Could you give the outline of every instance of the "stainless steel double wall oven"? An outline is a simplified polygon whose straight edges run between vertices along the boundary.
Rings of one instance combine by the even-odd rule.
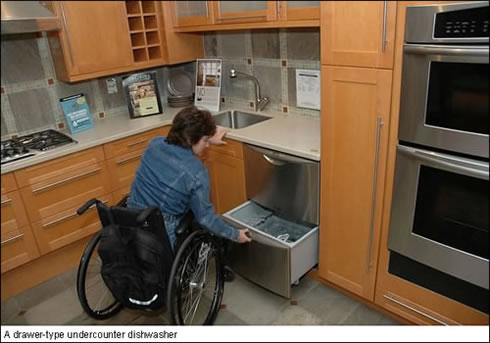
[[[488,213],[489,159],[489,125],[488,66],[489,60],[488,15],[489,1],[480,1],[442,5],[412,6],[407,8],[405,38],[403,58],[399,133],[389,239],[390,259],[389,272],[484,312],[488,313],[489,268],[488,241],[489,217]]]

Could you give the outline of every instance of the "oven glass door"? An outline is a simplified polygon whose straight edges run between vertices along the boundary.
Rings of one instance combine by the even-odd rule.
[[[489,289],[488,254],[488,229],[489,225],[488,204],[488,163],[399,145],[397,149],[396,171],[390,228],[389,245],[390,250],[448,274],[484,288]]]
[[[399,140],[460,153],[489,158],[489,153],[488,139],[489,135],[488,58],[488,46],[438,46],[406,44],[404,48],[400,113]]]
[[[489,131],[488,120],[489,116],[488,75],[488,64],[447,63],[432,61],[430,68],[425,124],[438,127],[488,135]]]

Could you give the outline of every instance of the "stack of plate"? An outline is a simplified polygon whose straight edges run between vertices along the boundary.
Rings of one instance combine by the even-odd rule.
[[[194,98],[193,94],[194,86],[193,79],[192,75],[188,72],[181,70],[176,70],[171,72],[171,74],[167,83],[167,87],[170,95],[167,97],[168,105],[172,107],[182,107],[187,106],[193,104]]]
[[[171,107],[184,107],[193,103],[194,98],[193,95],[172,95],[167,97],[168,105]]]

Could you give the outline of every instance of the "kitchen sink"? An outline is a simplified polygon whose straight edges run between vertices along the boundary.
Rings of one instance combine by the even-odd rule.
[[[266,120],[271,119],[271,117],[266,116],[254,113],[243,112],[241,111],[234,110],[221,113],[214,116],[215,123],[220,126],[236,129],[244,128],[249,126]]]

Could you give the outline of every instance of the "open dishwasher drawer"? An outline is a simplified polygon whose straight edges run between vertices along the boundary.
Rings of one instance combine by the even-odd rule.
[[[230,266],[238,273],[249,280],[271,291],[287,298],[291,297],[291,285],[295,283],[318,262],[318,226],[306,223],[299,224],[276,216],[273,212],[251,201],[249,201],[229,211],[223,215],[224,219],[233,226],[237,228],[248,228],[252,235],[252,242],[247,244],[232,243],[227,256]]]

